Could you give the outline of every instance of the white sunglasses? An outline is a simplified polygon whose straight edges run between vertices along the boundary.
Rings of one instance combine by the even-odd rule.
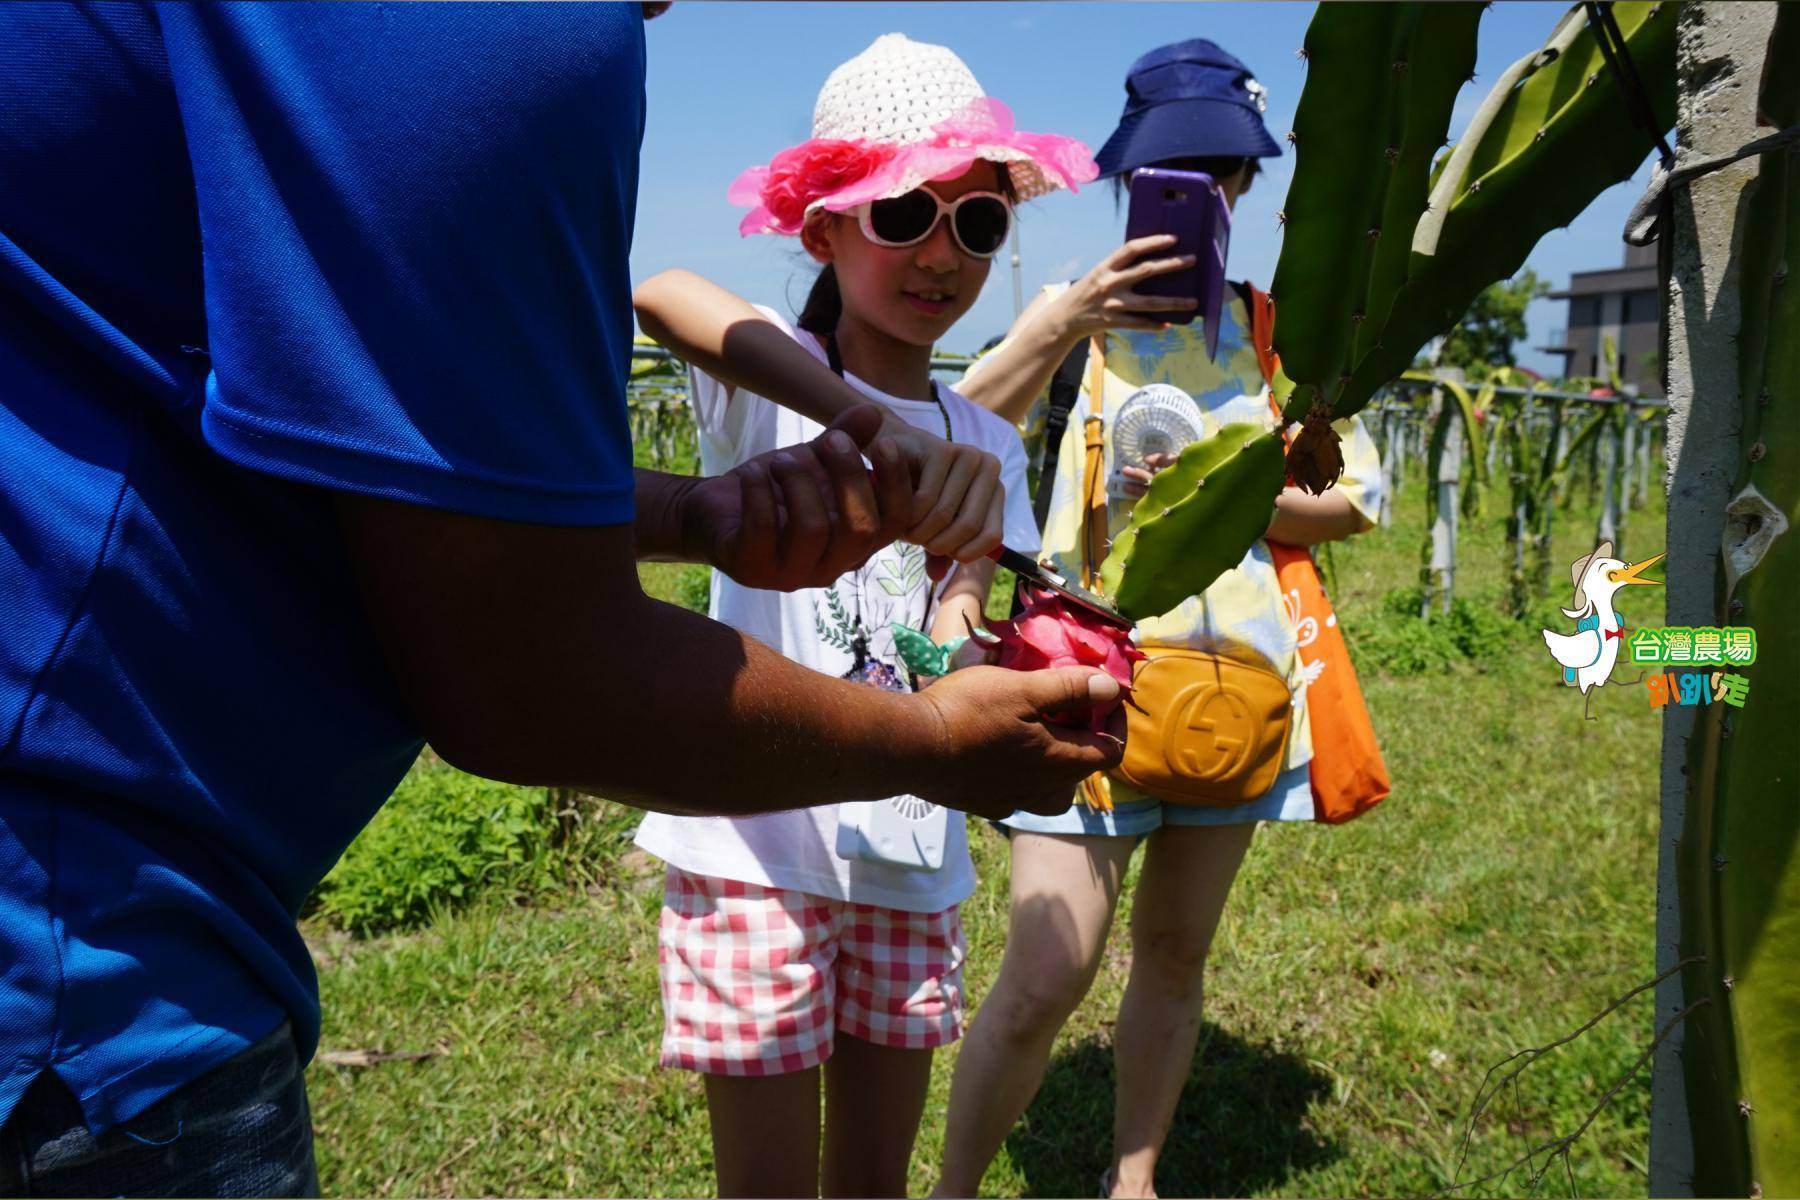
[[[1002,195],[992,192],[968,192],[948,203],[926,188],[919,188],[899,196],[865,203],[854,209],[861,231],[870,242],[890,248],[903,248],[919,244],[929,237],[945,214],[949,214],[952,237],[964,254],[980,259],[991,259],[1004,245],[1013,225],[1012,204]]]

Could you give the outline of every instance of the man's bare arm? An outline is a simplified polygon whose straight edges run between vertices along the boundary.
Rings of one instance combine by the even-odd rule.
[[[644,596],[637,583],[631,527],[566,528],[499,521],[362,497],[341,496],[339,517],[369,615],[400,689],[438,753],[466,771],[520,783],[577,787],[642,807],[732,815],[909,792],[973,812],[1001,815],[1015,806],[1060,809],[1076,779],[1117,762],[1118,747],[1106,739],[1046,724],[1040,715],[1078,711],[1116,696],[1116,683],[1090,672],[966,671],[919,696],[887,693],[814,673],[726,626]]]

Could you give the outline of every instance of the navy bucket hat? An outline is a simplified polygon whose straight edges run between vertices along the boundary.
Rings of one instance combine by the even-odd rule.
[[[1282,152],[1264,125],[1261,115],[1266,94],[1242,62],[1207,39],[1192,39],[1154,49],[1135,61],[1126,79],[1127,103],[1117,128],[1095,157],[1104,178],[1160,161],[1193,157],[1275,157]]]

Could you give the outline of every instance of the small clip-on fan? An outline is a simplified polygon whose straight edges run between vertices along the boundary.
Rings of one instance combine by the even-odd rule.
[[[1201,413],[1196,403],[1187,393],[1170,384],[1151,384],[1137,391],[1121,406],[1113,423],[1113,469],[1108,482],[1109,493],[1116,498],[1124,495],[1122,469],[1129,466],[1144,467],[1148,456],[1156,454],[1178,454],[1189,444],[1200,439],[1202,431]]]

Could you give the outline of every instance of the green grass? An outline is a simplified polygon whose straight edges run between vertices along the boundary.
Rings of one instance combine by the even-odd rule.
[[[1317,1196],[1432,1193],[1452,1180],[1469,1105],[1486,1069],[1515,1050],[1563,1036],[1652,971],[1659,723],[1640,688],[1602,688],[1585,723],[1578,694],[1563,688],[1534,628],[1477,636],[1484,651],[1385,670],[1381,629],[1401,624],[1392,593],[1416,584],[1422,498],[1415,483],[1402,497],[1395,527],[1334,548],[1335,594],[1393,777],[1394,795],[1371,815],[1342,828],[1268,826],[1259,834],[1228,907],[1212,958],[1204,1034],[1158,1177],[1164,1194]],[[594,803],[565,835],[592,857],[586,883],[521,906],[517,888],[484,891],[413,932],[357,939],[317,919],[308,923],[320,963],[327,1049],[443,1050],[436,1058],[361,1068],[314,1064],[309,1073],[323,1182],[328,1194],[711,1194],[712,1178],[705,1106],[698,1077],[655,1068],[660,1019],[655,970],[661,870],[617,837],[629,815]],[[1091,1195],[1111,1136],[1111,1028],[1130,960],[1127,924],[1122,918],[1093,992],[1057,1043],[1046,1086],[989,1171],[983,1190],[1000,1195]],[[1535,1144],[1572,1129],[1650,1040],[1650,1003],[1642,997],[1528,1071],[1477,1126],[1463,1180],[1500,1168]],[[1643,1195],[1649,1083],[1640,1076],[1593,1123],[1547,1187],[1555,1195]],[[975,1019],[998,965],[1005,928],[1006,860],[1002,841],[982,826],[972,837],[981,888],[964,908]],[[1497,521],[1466,524],[1458,593],[1485,613],[1500,595],[1502,547]],[[954,1050],[939,1054],[911,1178],[918,1193],[934,1183]],[[1591,548],[1592,512],[1580,504],[1559,518],[1554,599],[1565,604],[1566,563]],[[1632,516],[1634,557],[1661,547],[1661,496]],[[1625,623],[1660,623],[1661,592],[1627,590]],[[677,598],[693,594],[680,568],[645,567],[646,586]],[[1524,1177],[1475,1190],[1476,1195],[1521,1194]]]
[[[611,805],[599,820],[592,805],[565,791],[514,786],[457,772],[428,751],[309,899],[308,913],[318,920],[361,935],[415,927],[475,899],[528,903],[584,885],[625,847],[636,825],[630,810]]]

